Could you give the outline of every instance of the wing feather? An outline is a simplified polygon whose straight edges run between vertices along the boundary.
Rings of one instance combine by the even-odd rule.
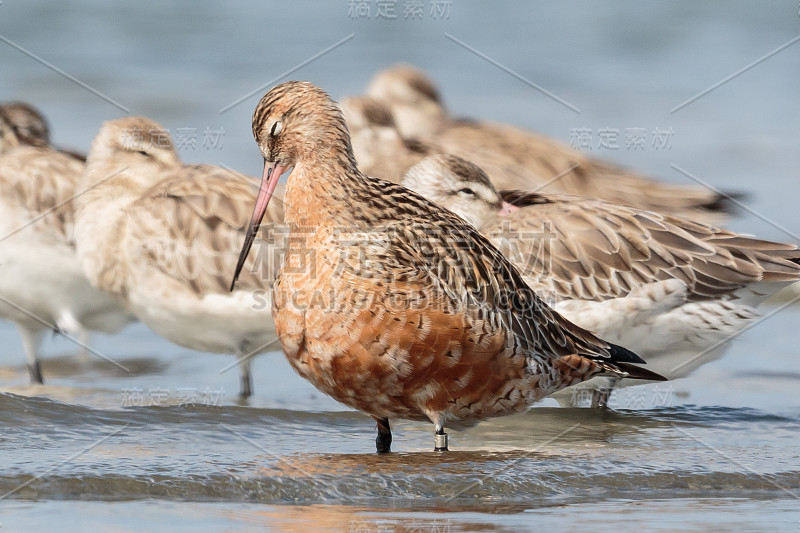
[[[543,302],[525,282],[517,269],[485,238],[455,215],[440,210],[415,194],[416,210],[431,215],[418,223],[388,221],[377,230],[387,235],[393,269],[403,272],[414,272],[419,288],[435,287],[437,294],[433,298],[446,307],[464,312],[476,319],[502,326],[511,331],[516,341],[526,353],[545,358],[558,358],[575,354],[590,358],[605,359],[612,357],[612,346],[569,322]],[[384,195],[411,194],[407,189],[385,187]]]
[[[754,239],[709,226],[647,211],[579,197],[536,194],[537,200],[481,229],[497,246],[517,238],[518,242],[504,245],[516,252],[510,255],[523,274],[547,285],[561,297],[600,300],[624,296],[643,283],[674,278],[688,283],[690,299],[699,300],[722,297],[758,281],[794,281],[800,279],[800,251],[797,246]],[[502,197],[525,203],[525,195],[519,191],[501,192]]]
[[[16,209],[22,218],[29,221],[37,219],[33,226],[37,231],[48,233],[56,238],[72,241],[74,218],[74,208],[72,200],[76,193],[76,187],[84,169],[84,165],[72,158],[49,148],[20,146],[0,156],[0,189],[5,204]]]
[[[213,293],[227,294],[240,247],[245,235],[257,183],[254,179],[232,171],[209,165],[195,165],[181,168],[163,179],[131,207],[128,227],[134,242],[140,242],[151,267],[178,281],[188,281],[194,292],[200,295]],[[288,235],[288,229],[283,226],[283,214],[280,202],[273,202],[266,215],[256,243],[243,270],[238,287],[245,289],[270,288],[280,265],[279,250],[284,248],[282,239]]]

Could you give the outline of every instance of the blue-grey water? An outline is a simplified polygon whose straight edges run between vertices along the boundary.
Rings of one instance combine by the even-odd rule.
[[[465,432],[451,432],[451,454],[433,454],[429,425],[398,422],[392,456],[374,455],[374,422],[324,396],[294,374],[279,352],[259,357],[254,364],[255,396],[247,406],[236,403],[237,370],[222,371],[233,359],[189,351],[165,342],[139,324],[114,337],[95,337],[94,347],[125,366],[125,371],[96,357],[80,360],[72,343],[56,336],[44,342],[46,386],[29,387],[21,344],[12,325],[0,325],[0,531],[199,531],[238,530],[453,531],[587,530],[798,531],[800,527],[800,307],[765,307],[769,317],[734,340],[727,355],[682,381],[626,389],[615,398],[613,413],[559,408],[550,400],[522,415],[485,422]],[[130,114],[148,115],[185,139],[180,152],[186,161],[222,164],[257,176],[262,162],[250,133],[250,114],[259,97],[285,73],[342,40],[342,44],[288,76],[317,82],[336,98],[362,93],[373,71],[401,60],[431,72],[453,114],[515,123],[571,143],[578,129],[590,135],[591,152],[670,182],[693,183],[679,168],[714,187],[752,193],[731,228],[776,240],[799,242],[800,150],[800,42],[768,55],[800,35],[798,2],[498,2],[413,0],[353,2],[111,2],[80,0],[67,3],[3,0],[0,4],[0,100],[27,99],[47,113],[56,143],[86,151],[102,121]],[[601,128],[619,131],[619,149],[598,147]],[[625,148],[625,133],[644,130],[644,149]],[[653,145],[655,131],[669,132],[667,145]],[[713,90],[672,113],[676,107],[715,85]],[[534,84],[574,107],[576,111],[535,89]],[[723,84],[718,83],[764,58]]]

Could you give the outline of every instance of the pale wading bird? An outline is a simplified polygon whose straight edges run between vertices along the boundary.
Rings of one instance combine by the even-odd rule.
[[[607,343],[561,317],[537,297],[514,267],[471,226],[458,217],[397,184],[363,175],[357,167],[341,111],[325,92],[311,83],[292,81],[275,86],[261,100],[253,113],[253,134],[265,161],[262,182],[235,274],[233,285],[247,260],[251,244],[281,174],[291,167],[284,200],[286,222],[290,229],[286,259],[278,275],[273,294],[274,325],[287,358],[295,370],[322,391],[346,405],[371,415],[378,423],[377,451],[389,452],[391,440],[390,419],[430,420],[435,426],[436,449],[448,448],[444,428],[468,425],[480,419],[519,412],[548,394],[598,375],[653,379],[663,378],[634,364],[644,361],[623,347]]]
[[[279,259],[272,253],[277,249],[268,243],[280,238],[279,234],[264,236],[263,247],[251,259],[239,289],[231,293],[228,288],[240,243],[244,238],[257,181],[238,173],[211,165],[182,165],[166,131],[154,121],[139,116],[110,121],[104,124],[92,145],[82,185],[88,191],[77,199],[76,239],[82,267],[94,286],[124,301],[139,319],[167,340],[191,349],[237,355],[240,372],[240,395],[245,398],[252,394],[251,357],[276,345],[271,315],[270,291]],[[269,211],[269,220],[282,223],[282,210],[278,203]]]
[[[22,144],[42,147],[50,145],[50,132],[48,123],[41,112],[31,105],[24,102],[10,102],[0,105],[0,112],[2,112],[14,131],[15,134]]]
[[[511,125],[451,118],[447,113],[434,84],[424,73],[410,66],[399,65],[379,72],[369,84],[367,94],[389,106],[402,136],[433,143],[440,153],[454,154],[474,162],[487,173],[496,187],[503,189],[533,189],[540,187],[544,192],[571,194],[601,199],[709,223],[720,223],[733,206],[729,195],[720,194],[700,186],[662,183],[601,160],[588,157],[560,142]]]
[[[349,130],[354,154],[360,170],[367,175],[399,183],[409,168],[427,156],[439,153],[433,144],[402,138],[391,111],[387,105],[367,96],[345,98],[341,100],[340,106]]]
[[[24,102],[10,102],[0,106],[0,112],[4,113],[6,119],[11,126],[20,144],[38,147],[44,147],[51,146],[49,125],[43,114],[32,105]],[[55,148],[60,152],[85,163],[86,155],[67,149]]]
[[[800,280],[800,251],[796,245],[764,241],[667,215],[581,197],[495,190],[486,174],[475,165],[454,155],[435,155],[413,166],[402,184],[461,216],[499,247],[543,296],[557,300],[556,309],[579,325],[612,342],[624,345],[646,359],[651,369],[670,379],[684,377],[700,366],[721,356],[729,344],[725,342],[759,317],[758,306],[777,291]],[[609,376],[586,384],[594,389],[594,405],[605,405],[617,379]],[[622,386],[638,383],[622,379]]]
[[[0,154],[5,153],[20,145],[19,137],[15,133],[12,125],[9,121],[7,116],[0,107]]]
[[[21,336],[32,383],[43,383],[38,351],[43,336],[47,330],[59,331],[77,338],[83,350],[87,350],[88,330],[114,333],[133,320],[133,316],[108,295],[92,287],[81,268],[74,245],[74,198],[79,192],[77,186],[84,169],[83,163],[49,148],[21,145],[2,110],[0,110],[0,318],[14,322]]]

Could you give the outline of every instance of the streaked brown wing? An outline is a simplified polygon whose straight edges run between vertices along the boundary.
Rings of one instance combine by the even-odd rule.
[[[135,240],[145,243],[143,251],[154,268],[177,280],[188,280],[196,294],[228,293],[239,250],[244,239],[257,183],[252,179],[240,174],[214,166],[198,165],[184,167],[165,178],[131,207],[128,228]],[[283,248],[282,241],[289,232],[283,225],[281,202],[277,201],[271,204],[256,243],[266,246],[254,246],[237,285],[241,289],[270,288],[280,265],[280,252]]]
[[[49,148],[19,146],[8,153],[0,156],[0,188],[6,202],[10,202],[27,212],[26,216],[31,220],[38,218],[34,226],[38,231],[45,232],[62,239],[72,240],[72,230],[74,219],[72,198],[77,194],[76,186],[84,170],[84,165],[74,159]]]
[[[500,193],[526,207],[498,220],[482,231],[502,247],[524,274],[552,287],[557,294],[564,297],[599,300],[626,295],[634,288],[651,281],[675,278],[687,283],[692,299],[718,298],[759,280],[791,281],[800,278],[800,269],[794,261],[800,255],[796,246],[753,239],[713,227],[639,209],[572,196],[527,194],[513,191]]]
[[[610,356],[609,345],[588,332],[570,323],[545,304],[523,280],[517,269],[477,232],[454,215],[439,211],[437,220],[433,214],[428,223],[388,226],[384,229],[391,238],[391,254],[398,265],[417,268],[420,288],[433,287],[438,293],[435,298],[443,298],[453,309],[511,331],[523,351],[547,358],[578,354],[589,357],[605,358]]]

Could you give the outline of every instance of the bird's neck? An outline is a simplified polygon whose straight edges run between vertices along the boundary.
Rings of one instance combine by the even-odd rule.
[[[351,153],[331,154],[319,154],[304,159],[296,164],[288,179],[284,201],[286,223],[293,228],[315,228],[329,224],[351,227],[360,223],[362,216],[355,216],[360,208],[358,199],[369,192],[368,179],[357,168]]]
[[[123,165],[105,164],[90,160],[79,187],[80,191],[75,200],[75,238],[77,251],[83,269],[89,280],[94,286],[111,293],[121,294],[125,292],[126,277],[120,249],[124,235],[127,209],[132,203],[139,199],[151,183],[145,180],[149,172]]]
[[[80,187],[83,192],[75,201],[80,209],[93,209],[111,202],[118,204],[127,204],[137,199],[146,191],[161,179],[162,170],[158,165],[137,163],[128,159],[119,159],[115,157],[94,157],[94,154],[90,154],[86,169],[80,183]]]

